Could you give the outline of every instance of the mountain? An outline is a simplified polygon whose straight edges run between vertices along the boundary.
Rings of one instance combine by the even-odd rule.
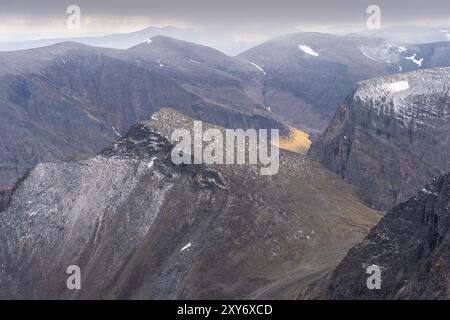
[[[246,42],[236,40],[232,33],[223,32],[219,30],[208,30],[167,26],[168,27],[149,27],[133,32],[112,34],[101,36],[79,37],[60,38],[20,41],[8,42],[0,43],[0,51],[13,51],[30,49],[49,46],[63,42],[75,42],[91,46],[108,48],[123,49],[127,49],[137,45],[155,36],[163,36],[180,39],[191,42],[213,47],[230,55],[235,55],[246,50],[259,43],[254,41]]]
[[[357,44],[363,54],[368,58],[379,62],[383,62],[388,65],[388,73],[399,73],[423,69],[442,67],[446,67],[450,66],[450,42],[444,42],[424,44],[412,44],[379,38],[354,37],[353,39]]]
[[[446,174],[425,187],[413,198],[397,206],[388,213],[361,243],[352,248],[333,273],[320,297],[331,299],[450,299],[450,174]],[[378,265],[381,269],[381,285],[380,290],[367,290],[366,281],[369,276],[364,269],[370,265]]]
[[[40,163],[16,187],[5,210],[0,213],[0,298],[67,298],[178,299],[295,298],[302,287],[327,274],[334,269],[350,247],[360,241],[381,218],[380,214],[364,205],[357,190],[332,173],[302,155],[280,150],[280,168],[277,175],[261,176],[256,165],[174,165],[170,156],[174,144],[166,138],[176,128],[192,129],[192,119],[170,109],[163,109],[148,120],[133,126],[125,136],[97,155],[86,159],[66,162]],[[68,265],[79,265],[82,276],[81,291],[71,291],[66,288]]]
[[[406,200],[413,195],[424,185],[433,178],[450,170],[450,68],[440,68],[438,69],[422,70],[364,81],[358,84],[355,90],[340,107],[331,124],[312,146],[309,155],[360,188],[365,195],[376,207],[386,210]]]
[[[262,89],[259,84],[263,78],[263,74],[256,67],[245,61],[228,56],[223,53],[212,48],[167,37],[157,36],[128,50],[127,54],[142,63],[159,66],[161,72],[177,81],[184,88],[211,101],[244,110],[265,112],[268,107],[263,104]]]
[[[144,29],[133,32],[112,34],[102,36],[80,37],[76,37],[45,39],[22,41],[8,42],[0,43],[0,51],[17,51],[45,47],[65,42],[75,42],[90,46],[110,48],[121,49],[127,49],[139,44],[152,37],[158,35],[163,35],[178,38],[176,37],[195,38],[196,31],[190,28],[185,29],[173,27],[165,27],[161,28],[157,27],[149,27]]]
[[[352,91],[357,82],[375,77],[420,69],[450,66],[450,43],[440,43],[424,45],[411,45],[406,43],[383,39],[364,37],[355,35],[347,36],[340,36],[317,33],[299,33],[272,39],[237,56],[255,64],[264,71],[264,102],[271,107],[272,112],[288,120],[293,126],[310,133],[314,136],[320,133],[327,127],[340,104]]]
[[[280,37],[266,42],[239,55],[239,57],[257,65],[264,71],[264,94],[265,104],[270,105],[273,112],[291,121],[294,126],[312,133],[317,133],[325,129],[336,107],[351,90],[355,82],[386,73],[386,67],[383,63],[374,61],[365,57],[353,42],[340,36],[316,33],[302,33]]]
[[[222,107],[249,113],[252,117],[251,123],[240,124],[247,129],[252,126],[263,127],[277,127],[281,129],[282,136],[280,142],[280,148],[304,154],[308,151],[311,143],[309,135],[291,126],[279,116],[272,112],[271,107],[265,104],[263,90],[264,72],[256,65],[247,61],[228,56],[212,48],[167,37],[156,36],[127,51],[127,55],[142,66],[158,66],[158,71],[169,77],[178,83],[186,90],[201,97],[206,101],[214,102]],[[230,127],[237,127],[236,123],[230,122],[226,123],[222,122]],[[209,120],[218,123],[213,115]],[[265,119],[272,119],[272,123],[266,123]]]
[[[148,117],[162,105],[182,101],[187,105],[194,99],[174,82],[160,75],[112,58],[93,48],[73,43],[65,43],[49,47],[17,52],[1,53],[0,65],[0,75],[1,79],[0,96],[2,115],[0,123],[4,136],[0,143],[1,157],[0,179],[2,186],[10,187],[16,179],[39,162],[61,159],[97,152],[117,138],[119,132],[123,132],[140,118]]]
[[[11,188],[14,182],[38,162],[69,159],[94,154],[116,139],[138,121],[145,119],[163,107],[172,107],[196,118],[230,128],[280,128],[285,135],[289,132],[287,127],[280,119],[273,115],[253,97],[251,79],[257,78],[259,71],[244,63],[206,47],[191,45],[183,42],[181,47],[175,47],[179,42],[165,38],[156,39],[148,55],[146,49],[138,46],[132,50],[123,50],[96,48],[74,43],[63,43],[43,48],[13,52],[0,52],[0,106],[2,114],[0,127],[4,134],[0,144],[0,188]],[[168,65],[162,68],[156,61],[158,57],[156,51],[160,54],[159,58],[185,55],[181,61],[167,61]],[[202,61],[217,59],[217,65],[208,65],[208,62],[189,68],[191,56]],[[204,60],[199,59],[203,54]]]

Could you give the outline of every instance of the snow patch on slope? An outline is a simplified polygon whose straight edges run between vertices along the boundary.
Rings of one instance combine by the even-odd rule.
[[[415,52],[413,55],[409,57],[405,57],[406,60],[410,60],[414,63],[420,67],[420,65],[421,67],[424,59],[423,58],[419,59],[416,59],[417,54]]]
[[[386,85],[386,89],[391,92],[399,92],[404,91],[410,88],[409,83],[408,81],[396,81],[398,82],[387,83]]]
[[[360,48],[361,53],[367,58],[373,61],[376,61],[376,59],[375,59],[370,56],[364,51],[361,49]]]
[[[112,127],[112,129],[118,137],[122,137],[122,135],[115,129],[116,128],[112,126],[111,129]]]
[[[319,54],[310,47],[306,45],[300,45],[297,47],[305,53],[312,56],[319,56]]]
[[[154,161],[158,158],[156,157],[152,157],[150,162],[148,163],[147,164],[148,169],[151,169],[153,167],[154,163]]]
[[[266,73],[259,65],[255,64],[257,63],[249,62],[258,69],[265,75],[266,75]]]
[[[179,251],[182,252],[190,248],[192,244],[190,243],[187,244]]]
[[[450,86],[450,68],[440,68],[436,69],[420,70],[412,72],[367,80],[360,83],[354,95],[355,99],[360,101],[363,106],[370,108],[377,109],[378,114],[393,112],[397,118],[402,120],[406,124],[410,123],[414,119],[414,123],[419,123],[417,119],[427,117],[447,117],[448,112],[442,109],[442,105],[439,101],[449,98]]]

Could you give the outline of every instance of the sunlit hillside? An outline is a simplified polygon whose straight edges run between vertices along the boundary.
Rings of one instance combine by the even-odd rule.
[[[308,134],[295,128],[291,127],[290,130],[289,136],[280,138],[279,148],[282,149],[298,153],[305,155],[309,149],[311,145],[311,141]]]

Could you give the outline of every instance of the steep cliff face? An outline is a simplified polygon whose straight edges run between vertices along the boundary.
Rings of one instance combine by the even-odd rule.
[[[140,123],[132,128],[127,135],[94,157],[77,161],[39,164],[17,187],[6,209],[0,213],[0,298],[124,298],[143,299],[154,298],[292,298],[297,296],[300,288],[332,271],[351,246],[358,242],[379,219],[381,215],[362,204],[357,190],[319,165],[298,154],[281,151],[279,174],[272,176],[260,176],[257,166],[237,165],[174,165],[169,157],[173,144],[166,138],[174,128],[191,128],[193,120],[171,110],[164,110],[154,115],[153,120]],[[82,286],[81,291],[69,291],[66,286],[68,265],[77,265],[81,268]]]
[[[425,70],[365,81],[359,84],[352,95],[347,98],[338,111],[329,127],[314,143],[309,153],[312,157],[317,159],[323,164],[360,188],[376,207],[386,210],[412,196],[428,181],[450,169],[450,68]]]
[[[450,173],[437,179],[419,192],[418,195],[392,209],[369,234],[360,244],[352,248],[331,277],[322,298],[341,299],[450,299]],[[371,265],[378,265],[381,269],[381,288],[377,290],[369,290],[365,282],[369,276],[366,272],[366,268]]]
[[[0,190],[0,212],[3,211],[7,204],[10,198],[12,191],[11,189],[3,189],[5,190]]]

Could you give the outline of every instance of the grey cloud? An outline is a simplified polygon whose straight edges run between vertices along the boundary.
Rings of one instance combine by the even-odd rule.
[[[229,0],[225,1],[211,0],[166,0],[162,1],[116,0],[69,0],[55,1],[45,0],[32,2],[21,0],[8,1],[2,0],[0,4],[0,12],[4,14],[23,14],[54,18],[60,16],[64,16],[66,7],[71,4],[76,4],[80,6],[85,14],[135,15],[158,19],[177,19],[195,25],[203,26],[226,25],[238,25],[242,26],[256,24],[276,25],[309,24],[331,25],[337,23],[364,23],[367,16],[365,10],[370,4],[378,4],[382,9],[382,16],[385,21],[391,23],[405,23],[417,20],[450,18],[450,1],[446,0],[415,1],[407,0],[377,0],[315,0],[311,1],[291,0]]]

